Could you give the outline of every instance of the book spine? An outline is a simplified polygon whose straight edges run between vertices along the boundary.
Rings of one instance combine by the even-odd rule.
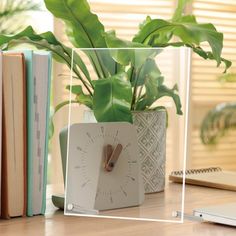
[[[47,175],[48,157],[48,152],[49,134],[49,130],[50,112],[50,106],[51,88],[51,77],[52,57],[51,53],[49,53],[48,56],[48,77],[48,84],[47,99],[47,103],[46,120],[46,124],[45,143],[45,149],[44,158],[45,156],[44,165],[44,174],[43,193],[43,198],[42,205],[41,214],[45,214],[46,206],[46,193],[47,179]]]
[[[24,149],[24,168],[23,172],[24,176],[24,201],[23,216],[26,216],[27,212],[27,173],[27,136],[28,138],[27,131],[27,97],[26,90],[27,92],[27,87],[26,82],[27,84],[26,77],[26,63],[24,54],[22,54],[23,75],[23,111],[24,109],[23,120],[24,124],[23,125],[24,145],[23,149]]]
[[[2,124],[2,115],[3,108],[2,99],[3,95],[2,82],[2,53],[0,50],[0,124]],[[1,176],[2,164],[2,125],[0,127],[0,217],[1,215],[1,184],[2,178],[1,179],[2,174]]]
[[[27,83],[26,81],[27,91],[27,212],[27,216],[33,216],[32,196],[33,182],[33,178],[32,174],[33,170],[33,130],[34,110],[33,101],[34,97],[33,93],[34,89],[33,76],[33,52],[31,51],[24,51],[24,55],[25,55],[27,71],[26,70],[27,77],[26,75]]]

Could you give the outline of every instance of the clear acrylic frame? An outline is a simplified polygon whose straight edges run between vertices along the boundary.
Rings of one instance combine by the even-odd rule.
[[[89,48],[79,49],[73,49],[71,67],[69,107],[68,130],[66,133],[67,139],[67,159],[65,189],[65,201],[64,214],[67,215],[107,218],[150,221],[164,222],[183,223],[184,217],[185,181],[185,173],[188,148],[188,129],[189,107],[190,66],[190,49],[186,48],[120,48],[104,49],[100,48],[94,49]],[[90,60],[94,55],[101,60],[105,60],[104,65],[110,58],[118,60],[120,56],[122,61],[125,56],[127,61],[134,66],[141,67],[145,61],[141,57],[154,59],[164,78],[164,84],[168,87],[172,89],[176,83],[178,86],[178,91],[182,105],[183,115],[177,115],[175,106],[172,98],[164,96],[157,103],[158,106],[165,106],[168,111],[168,120],[166,152],[166,161],[165,188],[162,192],[145,194],[145,199],[142,205],[109,210],[99,211],[93,207],[89,208],[84,207],[77,208],[77,203],[72,204],[70,196],[76,193],[78,195],[85,194],[77,191],[78,177],[78,170],[71,164],[76,157],[71,150],[72,146],[71,136],[70,136],[72,124],[82,124],[88,122],[96,122],[93,115],[91,116],[91,111],[87,111],[84,107],[74,103],[74,95],[72,90],[72,86],[81,85],[78,79],[75,78],[74,69],[78,70],[81,76],[83,73],[80,68],[75,65],[78,61],[78,56],[84,61],[88,72],[93,80],[99,79],[97,68]],[[183,184],[173,184],[167,179],[172,170],[183,170]],[[181,212],[180,218],[175,218],[173,213],[177,211]],[[90,195],[98,190],[94,188],[86,193]],[[127,64],[126,69],[121,69],[128,73],[131,64]],[[114,61],[114,75],[118,68]],[[109,55],[109,59],[104,59],[104,55]]]

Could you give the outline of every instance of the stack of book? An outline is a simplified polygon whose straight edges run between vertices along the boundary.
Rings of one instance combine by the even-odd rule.
[[[51,60],[51,54],[47,52],[40,52],[26,51],[20,52],[0,52],[0,121],[3,125],[0,125],[0,148],[1,152],[0,163],[0,196],[1,201],[0,214],[2,218],[8,218],[20,216],[31,216],[45,213],[47,170],[49,110],[50,96]]]

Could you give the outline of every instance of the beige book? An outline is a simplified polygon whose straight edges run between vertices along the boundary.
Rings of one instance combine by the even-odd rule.
[[[26,91],[25,66],[24,55],[21,53],[4,53],[3,56],[3,145],[2,168],[3,172],[2,174],[3,178],[2,185],[2,217],[6,218],[26,215],[25,214],[26,210]]]
[[[221,189],[228,190],[236,191],[236,172],[232,171],[225,171],[218,167],[214,167],[210,168],[196,169],[187,170],[185,174],[186,174],[186,176],[185,180],[186,184],[190,184],[195,185],[208,187]],[[169,179],[170,181],[182,183],[183,179],[183,172],[181,171],[174,171],[170,174]]]

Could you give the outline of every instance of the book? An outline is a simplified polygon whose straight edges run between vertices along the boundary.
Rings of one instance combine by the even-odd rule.
[[[47,168],[48,152],[48,131],[50,98],[51,70],[51,53],[24,51],[27,65],[27,104],[28,126],[27,124],[28,132],[28,169],[27,173],[28,193],[27,215],[31,216],[45,213],[46,199]]]
[[[0,124],[2,124],[2,53],[0,50]],[[0,202],[1,200],[1,174],[2,164],[1,166],[2,160],[2,125],[0,125]],[[1,215],[1,203],[0,205],[0,217]]]
[[[34,92],[33,83],[34,85],[33,78],[33,51],[31,50],[26,50],[24,51],[23,52],[25,57],[26,69],[26,82],[27,92],[26,90],[27,96],[27,216],[33,216],[32,203],[32,196],[33,180],[31,177],[33,158],[33,130],[34,110],[34,104],[33,106],[34,95],[33,90]]]
[[[188,170],[185,172],[186,176],[185,181],[188,185],[189,184],[208,187],[221,189],[228,190],[236,191],[236,172],[223,170],[219,167],[213,167],[209,168],[197,169],[192,169]],[[174,171],[170,174],[169,179],[171,181],[181,183],[183,182],[183,171]]]
[[[44,169],[43,176],[44,180],[43,189],[43,195],[41,213],[44,214],[45,214],[46,208],[46,192],[47,188],[48,164],[48,158],[49,150],[48,152],[49,137],[49,133],[50,113],[50,106],[51,88],[52,68],[52,53],[50,52],[42,52],[40,53],[44,55],[44,57],[47,57],[48,68],[47,69],[47,90],[45,106],[46,106],[46,118],[45,132],[45,138],[44,142],[45,146],[44,151],[44,156],[46,161],[44,163]]]
[[[19,216],[24,216],[26,212],[26,157],[27,153],[26,148],[26,139],[27,135],[26,130],[26,90],[25,67],[24,55],[21,53],[4,53],[3,56],[3,125],[2,148],[2,179],[1,202],[1,214],[3,218],[7,218]]]

